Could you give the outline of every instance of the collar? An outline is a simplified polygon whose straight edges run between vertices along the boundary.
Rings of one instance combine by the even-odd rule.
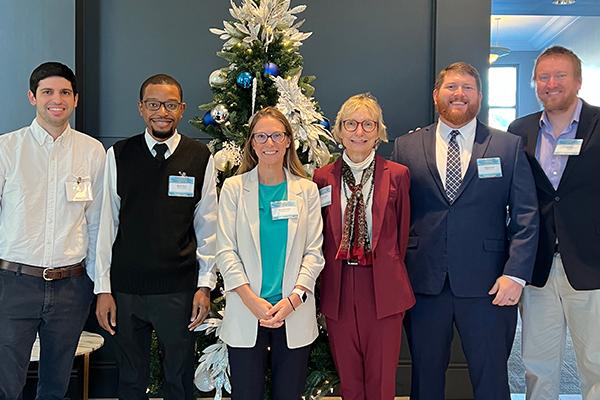
[[[580,115],[582,110],[583,102],[580,97],[578,98],[577,105],[573,113],[571,123],[569,124],[569,128],[575,124],[579,124]],[[544,110],[541,115],[539,123],[539,128],[549,127],[551,130],[552,126],[549,119],[545,110]]]
[[[453,128],[444,123],[440,118],[437,123],[436,132],[437,136],[443,140],[448,143],[450,139],[450,132],[454,130],[458,130],[464,141],[469,142],[474,142],[475,138],[476,131],[477,125],[477,120],[478,119],[474,118],[463,126],[459,128]]]
[[[373,150],[362,162],[356,163],[351,160],[348,156],[345,150],[344,153],[343,151],[342,157],[345,163],[349,166],[352,171],[359,172],[364,170],[370,165],[373,160],[375,156],[375,150]]]
[[[30,130],[36,142],[41,146],[47,143],[66,143],[71,134],[71,128],[69,123],[63,132],[59,136],[55,141],[50,134],[38,123],[37,118],[35,118],[32,122],[30,126]]]
[[[160,142],[151,136],[147,128],[146,129],[144,134],[144,138],[146,142],[147,146],[149,150],[153,150],[154,145],[158,143],[163,143],[168,146],[169,154],[173,154],[179,143],[181,139],[181,136],[176,129],[175,132],[170,138],[165,141]]]

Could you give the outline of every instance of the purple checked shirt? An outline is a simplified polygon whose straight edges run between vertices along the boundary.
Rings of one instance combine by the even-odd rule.
[[[572,121],[558,137],[555,137],[552,132],[552,126],[544,111],[540,120],[540,129],[537,143],[535,156],[555,190],[558,188],[562,176],[569,156],[565,155],[554,155],[555,148],[559,139],[575,139],[576,133],[582,108],[582,100],[578,99],[577,106],[572,117]]]

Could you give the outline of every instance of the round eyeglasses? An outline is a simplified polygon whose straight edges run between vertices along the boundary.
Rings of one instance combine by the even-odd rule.
[[[152,111],[158,111],[162,105],[167,111],[172,112],[177,111],[182,103],[175,101],[167,101],[163,102],[156,100],[145,100],[141,102],[143,103],[147,110]]]
[[[357,130],[359,125],[362,127],[363,131],[368,133],[374,131],[378,125],[377,121],[369,120],[357,121],[352,119],[342,120],[342,124],[345,130],[349,132],[353,132]]]
[[[287,135],[283,132],[274,132],[270,134],[269,134],[262,132],[256,132],[258,133],[253,133],[252,137],[257,143],[262,144],[266,143],[269,138],[275,143],[281,143],[285,140],[286,136]]]

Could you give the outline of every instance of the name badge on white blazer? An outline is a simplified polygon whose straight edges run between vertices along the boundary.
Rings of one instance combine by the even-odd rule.
[[[480,158],[476,160],[477,163],[478,175],[480,179],[495,178],[502,177],[501,161],[499,157],[493,157],[489,158]]]
[[[332,187],[333,186],[329,185],[319,189],[321,207],[325,207],[331,205],[332,201]]]
[[[283,201],[271,201],[271,212],[273,220],[292,219],[298,218],[298,209],[297,204],[295,200],[287,200]]]
[[[583,143],[583,139],[559,139],[556,146],[554,151],[554,155],[565,155],[569,156],[574,155],[579,155]]]
[[[178,176],[170,175],[169,180],[168,195],[171,197],[193,197],[194,193],[195,177],[184,176]]]

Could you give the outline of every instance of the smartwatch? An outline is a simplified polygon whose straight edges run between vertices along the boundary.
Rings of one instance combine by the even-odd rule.
[[[303,290],[299,288],[294,288],[292,292],[293,293],[298,295],[303,303],[305,303],[307,299],[307,296],[306,291]]]

